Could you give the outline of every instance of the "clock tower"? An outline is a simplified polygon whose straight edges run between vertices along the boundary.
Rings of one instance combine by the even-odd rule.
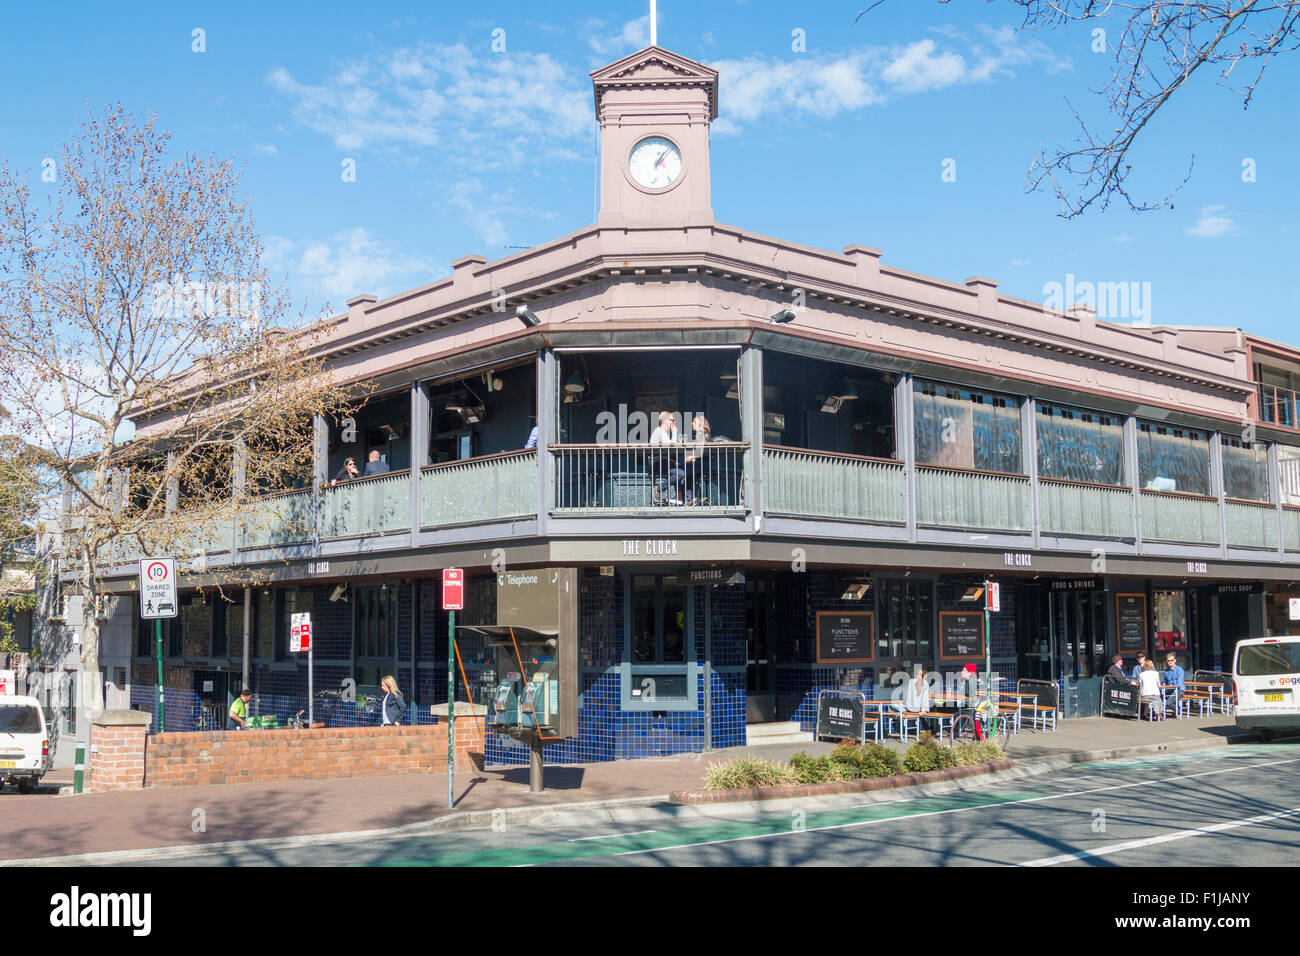
[[[597,118],[601,129],[600,198],[599,226],[658,226],[703,225],[713,223],[710,186],[709,126],[717,116],[718,73],[706,66],[653,45],[592,73]]]

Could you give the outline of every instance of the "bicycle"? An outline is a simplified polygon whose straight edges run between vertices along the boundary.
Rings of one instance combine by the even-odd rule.
[[[955,745],[961,743],[978,743],[990,740],[996,742],[1004,752],[1009,741],[1011,729],[1011,720],[999,715],[995,705],[991,705],[987,700],[982,700],[973,707],[960,708],[958,714],[953,721],[951,732],[951,743]]]

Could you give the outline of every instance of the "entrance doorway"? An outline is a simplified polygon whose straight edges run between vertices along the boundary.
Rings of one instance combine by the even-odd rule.
[[[1104,665],[1106,642],[1105,592],[1100,591],[1051,593],[1052,619],[1056,626],[1056,641],[1055,654],[1060,670],[1059,676],[1077,680],[1103,674],[1106,669]]]
[[[775,627],[773,619],[775,602],[770,592],[769,581],[751,579],[746,582],[746,624],[747,646],[746,655],[747,723],[769,722],[776,720],[775,685],[775,665],[773,654]]]
[[[1036,585],[1022,585],[1017,589],[1015,630],[1017,646],[1017,678],[1051,681],[1056,677],[1053,665],[1051,635],[1051,613],[1049,596],[1043,587]]]

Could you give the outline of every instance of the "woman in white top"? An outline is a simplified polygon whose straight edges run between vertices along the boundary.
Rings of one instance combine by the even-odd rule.
[[[1146,658],[1143,662],[1139,678],[1141,703],[1150,708],[1158,708],[1158,714],[1162,719],[1164,714],[1163,698],[1160,683],[1160,675],[1150,660]]]

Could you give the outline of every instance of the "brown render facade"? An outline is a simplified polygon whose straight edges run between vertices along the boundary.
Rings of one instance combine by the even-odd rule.
[[[1237,637],[1292,631],[1285,599],[1300,576],[1300,434],[1257,357],[1295,358],[1293,351],[1232,330],[1110,324],[1082,306],[1061,311],[1002,295],[991,278],[954,283],[888,266],[879,250],[859,244],[831,253],[714,222],[710,203],[709,124],[717,115],[717,73],[695,62],[653,46],[592,73],[602,138],[601,208],[595,225],[491,263],[473,254],[453,262],[451,276],[383,300],[356,295],[321,347],[340,380],[374,382],[377,392],[346,436],[341,423],[319,421],[315,484],[265,503],[266,515],[308,517],[309,533],[230,530],[186,584],[209,585],[232,563],[261,565],[275,585],[251,593],[251,677],[261,709],[292,713],[305,696],[305,669],[286,650],[288,614],[309,608],[318,633],[317,688],[395,673],[421,714],[446,697],[446,620],[437,607],[439,570],[463,566],[470,578],[466,623],[493,623],[495,575],[552,566],[582,568],[580,737],[548,749],[548,759],[585,760],[696,750],[743,742],[748,721],[797,720],[808,730],[818,689],[851,686],[877,692],[914,665],[955,673],[968,658],[954,652],[966,588],[990,575],[1003,586],[990,649],[998,676],[1056,681],[1086,702],[1114,650],[1175,651],[1188,671],[1228,666]],[[220,718],[242,662],[243,613],[192,593],[166,640],[169,730]],[[871,633],[852,660],[827,660],[816,644],[819,612],[858,614]],[[473,641],[464,644],[457,692],[479,699],[495,675]],[[132,702],[152,705],[152,635],[142,630],[131,664]],[[345,456],[361,460],[377,447],[391,470],[373,478],[329,486]],[[675,412],[685,442],[670,454],[649,442],[661,411]],[[711,421],[707,439],[691,431],[696,413]],[[519,755],[497,740],[494,760]],[[374,719],[349,708],[334,720]]]

